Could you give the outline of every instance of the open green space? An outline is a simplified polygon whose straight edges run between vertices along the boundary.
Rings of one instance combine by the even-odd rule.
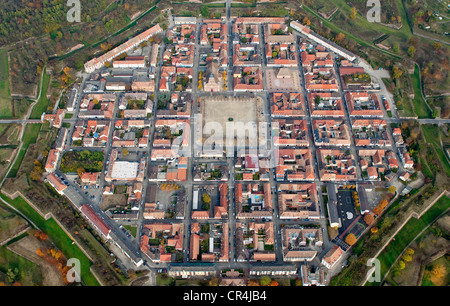
[[[357,15],[355,19],[346,18],[351,13],[351,8],[346,1],[340,0],[332,0],[331,2],[337,7],[338,7],[342,15],[341,18],[335,17],[332,22],[328,21],[307,5],[303,5],[304,9],[311,14],[320,19],[323,25],[336,32],[345,34],[346,37],[365,47],[371,47],[385,54],[398,59],[401,59],[401,57],[389,51],[384,50],[374,45],[373,40],[383,34],[397,35],[399,40],[406,42],[411,34],[409,31],[405,31],[403,26],[401,30],[395,29],[375,23],[372,23],[367,20],[366,16]]]
[[[415,113],[417,114],[418,118],[431,118],[432,116],[432,112],[428,107],[425,100],[423,99],[421,83],[420,78],[420,74],[419,67],[416,63],[415,66],[414,74],[411,74],[410,77],[412,84],[414,92],[414,99],[412,100],[414,107]]]
[[[439,160],[442,165],[442,169],[445,171],[446,175],[450,177],[450,165],[443,149],[441,145],[440,136],[440,131],[438,125],[428,124],[426,125],[422,125],[422,130],[427,143],[431,144],[433,147]]]
[[[383,277],[401,254],[402,254],[405,249],[421,231],[431,224],[431,223],[450,207],[450,198],[446,196],[442,196],[420,219],[411,218],[405,225],[396,235],[392,241],[386,247],[377,258],[380,262],[381,266],[381,276]],[[374,282],[372,283],[368,283],[368,285],[379,285],[379,283]]]
[[[13,282],[17,282],[24,286],[31,286],[42,285],[42,275],[40,267],[36,264],[22,257],[7,249],[6,245],[0,247],[0,281],[6,284],[11,284],[10,280],[6,276],[8,270],[15,271],[15,270],[19,273],[15,273],[15,277]]]
[[[23,143],[22,147],[19,153],[18,154],[16,162],[15,162],[10,171],[8,175],[8,177],[14,177],[16,176],[21,164],[30,145],[35,143],[39,134],[39,132],[41,128],[41,124],[27,124],[23,135],[23,140],[22,138]]]
[[[80,262],[81,265],[80,270],[81,278],[84,284],[89,286],[100,285],[91,272],[90,268],[92,264],[91,262],[82,251],[64,231],[53,218],[46,220],[37,212],[23,199],[20,196],[13,200],[2,194],[0,196],[11,205],[21,212],[35,224],[41,230],[48,235],[50,239],[64,254],[68,258],[77,258]]]
[[[65,173],[73,173],[79,170],[84,170],[80,172],[101,172],[103,167],[104,153],[99,151],[91,151],[86,150],[77,152],[79,151],[68,152],[63,155],[61,162],[60,170]]]
[[[47,109],[50,101],[47,97],[47,92],[49,87],[51,76],[44,71],[43,76],[42,84],[41,93],[40,97],[38,101],[34,106],[32,111],[30,115],[30,119],[40,119],[42,115]]]
[[[0,49],[0,119],[8,118],[12,118],[11,98],[10,93],[9,72],[8,55],[6,49]]]
[[[136,237],[137,229],[137,227],[129,225],[124,225],[124,229],[125,227],[130,233],[133,237]]]
[[[443,284],[438,285],[441,286],[447,286],[450,282],[450,273],[447,272],[450,271],[450,258],[447,256],[443,256],[431,263],[425,267],[426,272],[428,272],[432,270],[433,266],[437,265],[441,265],[445,267],[445,271],[447,271]],[[436,286],[436,285],[432,280],[430,276],[430,273],[425,273],[424,277],[423,277],[421,285],[424,286]]]

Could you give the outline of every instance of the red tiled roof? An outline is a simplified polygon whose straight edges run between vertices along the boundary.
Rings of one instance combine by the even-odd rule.
[[[94,225],[103,235],[108,236],[109,233],[111,229],[110,228],[105,222],[94,210],[89,204],[83,204],[81,207],[81,211]]]

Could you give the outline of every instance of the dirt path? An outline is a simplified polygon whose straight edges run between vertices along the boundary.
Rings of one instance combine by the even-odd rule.
[[[8,246],[11,251],[35,263],[40,266],[42,274],[43,280],[42,286],[64,286],[63,280],[60,271],[55,267],[51,265],[39,256],[38,256],[36,252],[37,248],[42,247],[41,243],[34,236],[28,236],[16,242],[15,242]]]

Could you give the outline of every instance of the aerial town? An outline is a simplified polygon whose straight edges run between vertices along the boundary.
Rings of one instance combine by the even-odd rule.
[[[170,274],[213,276],[219,268],[247,270],[258,275],[300,275],[304,284],[326,285],[326,274],[344,263],[342,259],[349,246],[344,238],[352,232],[358,238],[368,226],[363,219],[378,204],[375,189],[399,179],[407,179],[414,166],[400,134],[397,141],[386,119],[390,104],[382,94],[380,83],[359,65],[355,55],[324,40],[296,21],[286,24],[284,18],[238,18],[229,21],[174,17],[172,26],[164,34],[168,42],[143,44],[164,31],[157,25],[105,54],[86,63],[85,70],[89,75],[60,114],[43,116],[55,126],[60,126],[65,112],[73,113],[70,128],[61,130],[58,139],[61,145],[50,151],[45,167],[48,182],[59,192],[67,196],[104,238],[113,241],[135,266],[164,264]],[[265,155],[266,150],[253,151],[248,138],[244,138],[244,144],[213,150],[204,141],[207,123],[217,123],[225,132],[228,121],[239,122],[256,130],[260,122],[268,122],[267,131],[259,131],[257,139],[265,138],[277,153],[275,158]],[[106,163],[101,172],[64,173],[60,166],[65,153],[101,152]],[[135,240],[122,226],[132,224],[139,229]],[[335,227],[339,234],[330,240],[327,226]],[[109,199],[121,192],[125,194],[123,203]],[[366,86],[355,86],[361,74]],[[203,116],[199,126],[193,117],[198,114]],[[116,205],[103,207],[106,200]],[[198,263],[213,263],[217,265],[195,265]],[[204,132],[197,137],[198,128]]]
[[[220,285],[247,285],[262,277],[310,286],[325,286],[354,260],[351,253],[359,239],[378,230],[374,222],[400,194],[406,197],[418,175],[412,154],[416,150],[402,129],[395,102],[380,75],[384,72],[357,55],[322,36],[300,20],[289,20],[285,17],[248,17],[232,16],[228,13],[220,18],[183,17],[169,14],[167,28],[156,24],[100,55],[93,55],[84,64],[80,75],[83,81],[72,84],[65,107],[42,115],[40,119],[58,130],[56,140],[43,161],[43,180],[60,196],[67,198],[71,206],[116,257],[123,271],[151,271],[150,284],[159,284],[160,279],[218,281]]]

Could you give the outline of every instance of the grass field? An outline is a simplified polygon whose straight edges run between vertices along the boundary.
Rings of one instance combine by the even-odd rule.
[[[42,92],[41,93],[40,98],[36,104],[34,106],[32,111],[30,115],[30,119],[40,119],[43,113],[47,110],[49,103],[49,99],[47,99],[47,93],[50,82],[51,76],[44,71],[43,76]]]
[[[420,118],[432,118],[432,112],[428,107],[424,99],[423,100],[421,85],[419,68],[417,64],[415,64],[415,67],[414,74],[411,74],[410,77],[414,91],[414,95],[415,95],[414,99],[412,100],[414,107],[415,112],[419,119]]]
[[[137,227],[128,225],[124,225],[124,229],[125,227],[130,233],[133,237],[136,237],[137,229]]]
[[[20,151],[16,161],[12,167],[8,175],[8,177],[14,177],[16,176],[21,164],[30,145],[35,143],[39,134],[40,129],[42,124],[27,124],[23,135],[23,145]]]
[[[429,124],[427,125],[422,125],[422,130],[427,143],[431,144],[434,148],[437,156],[439,160],[442,165],[442,168],[446,174],[446,175],[450,177],[450,165],[448,161],[441,145],[440,138],[440,131],[438,126]]]
[[[17,268],[19,272],[16,279],[22,286],[34,286],[42,284],[42,275],[40,267],[32,262],[8,250],[6,245],[4,246],[0,246],[0,281],[8,283],[6,279],[3,279],[2,274],[7,272],[9,268],[13,270]]]
[[[411,218],[382,252],[377,258],[380,262],[381,266],[381,276],[383,277],[401,254],[402,254],[404,250],[416,236],[446,210],[450,207],[450,198],[443,196],[419,219]],[[373,283],[367,283],[367,285],[378,285],[380,284],[375,282]]]
[[[72,239],[63,231],[53,218],[46,220],[35,211],[26,201],[19,197],[13,200],[2,194],[1,197],[6,201],[25,215],[45,233],[47,234],[50,239],[64,254],[68,258],[77,258],[81,264],[81,270],[80,272],[83,283],[88,286],[99,285],[99,283],[90,271],[91,262],[76,244],[74,244]]]
[[[11,98],[10,94],[9,73],[8,57],[7,53],[8,52],[1,48],[0,53],[0,118],[4,119],[12,117]]]

